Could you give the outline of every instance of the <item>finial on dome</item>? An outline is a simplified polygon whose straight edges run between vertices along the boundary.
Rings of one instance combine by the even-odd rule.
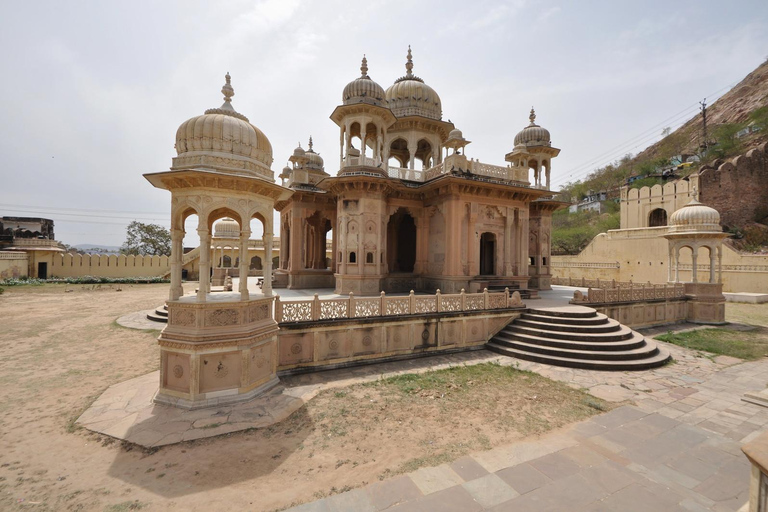
[[[308,147],[309,147],[309,151],[312,151],[313,149],[313,140],[311,135],[309,138]]]
[[[227,72],[225,76],[226,83],[222,88],[221,92],[224,94],[224,98],[225,104],[230,103],[231,99],[234,95],[234,90],[231,84],[231,75]]]
[[[408,47],[407,57],[406,68],[407,72],[406,75],[409,79],[413,76],[412,72],[413,66],[412,54],[410,44]]]
[[[365,54],[364,55],[362,59],[362,62],[360,70],[361,70],[361,75],[364,79],[368,77],[367,73],[368,71],[367,60]]]
[[[533,106],[531,107],[529,118],[531,125],[534,125],[535,123],[536,115]]]

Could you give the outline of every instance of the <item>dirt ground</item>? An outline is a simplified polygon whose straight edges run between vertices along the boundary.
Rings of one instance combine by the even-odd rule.
[[[533,374],[489,368],[407,377],[325,391],[286,421],[270,428],[175,445],[149,452],[89,432],[74,425],[74,420],[107,386],[158,369],[157,332],[126,329],[115,324],[115,319],[127,313],[157,306],[167,297],[167,285],[149,285],[95,286],[56,285],[9,287],[0,299],[0,509],[5,510],[275,510],[447,460],[556,428],[598,412],[606,405],[582,393]]]

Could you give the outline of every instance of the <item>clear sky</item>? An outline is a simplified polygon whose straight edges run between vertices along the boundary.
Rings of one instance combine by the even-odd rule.
[[[0,130],[0,215],[53,217],[57,239],[72,244],[120,245],[125,237],[125,225],[132,219],[169,225],[170,193],[154,189],[141,174],[169,169],[178,124],[222,103],[223,75],[229,70],[235,90],[233,106],[266,134],[273,144],[276,176],[298,142],[312,135],[331,175],[338,170],[339,134],[329,115],[340,102],[343,86],[358,76],[361,56],[367,54],[370,76],[385,88],[403,74],[407,45],[413,46],[414,71],[441,95],[444,119],[450,119],[473,143],[466,149],[469,157],[501,165],[516,133],[526,125],[529,109],[535,105],[538,123],[551,131],[553,145],[563,150],[551,169],[554,188],[656,140],[665,126],[674,128],[695,114],[698,101],[706,96],[710,103],[768,57],[768,1],[751,1],[432,1],[370,0],[366,2],[285,0],[208,2],[200,1],[50,1],[4,2],[0,18],[2,123]]]

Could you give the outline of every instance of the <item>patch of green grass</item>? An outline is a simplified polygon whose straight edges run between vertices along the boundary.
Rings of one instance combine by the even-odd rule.
[[[126,512],[136,510],[140,510],[148,506],[148,504],[140,502],[137,500],[132,501],[126,501],[118,504],[112,505],[105,507],[104,512]]]
[[[679,333],[669,333],[657,336],[657,339],[689,349],[702,351],[718,355],[725,355],[746,360],[754,360],[768,355],[768,330],[763,328],[746,331],[718,328],[709,328]]]

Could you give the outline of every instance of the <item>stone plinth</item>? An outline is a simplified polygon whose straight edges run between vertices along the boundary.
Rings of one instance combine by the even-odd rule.
[[[272,297],[240,301],[237,293],[217,293],[214,301],[198,302],[191,296],[168,302],[168,324],[158,337],[161,353],[160,386],[155,402],[191,409],[225,404],[248,400],[277,384],[277,325],[272,316]]]
[[[685,294],[688,299],[687,312],[687,320],[694,323],[720,325],[725,323],[725,297],[722,292],[723,287],[722,283],[685,283]]]

